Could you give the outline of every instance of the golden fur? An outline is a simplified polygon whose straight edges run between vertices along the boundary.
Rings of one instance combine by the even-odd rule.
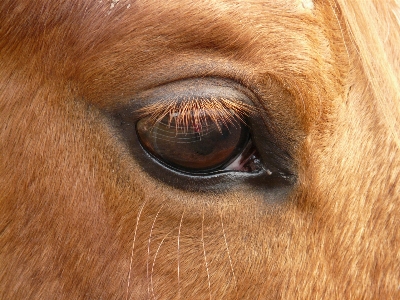
[[[400,104],[399,74],[400,14],[398,1],[309,0],[211,1],[77,0],[51,1],[3,0],[0,7],[0,299],[400,299]],[[128,150],[107,113],[127,104],[135,94],[177,79],[210,76],[231,79],[264,95],[273,94],[274,82],[278,82],[293,100],[282,97],[264,99],[262,106],[272,114],[273,126],[296,159],[297,184],[283,202],[271,202],[258,189],[239,184],[227,190],[199,192],[172,187],[148,175]]]

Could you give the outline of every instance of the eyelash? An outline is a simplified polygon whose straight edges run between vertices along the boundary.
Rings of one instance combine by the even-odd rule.
[[[224,126],[232,125],[239,120],[243,125],[246,125],[246,118],[257,111],[255,107],[227,98],[219,98],[215,97],[207,98],[200,98],[196,97],[179,100],[174,99],[153,104],[142,108],[137,111],[140,119],[147,118],[154,124],[159,122],[169,115],[169,123],[173,118],[176,127],[183,128],[187,130],[191,124],[202,124],[206,123],[208,117],[221,131],[221,125]]]

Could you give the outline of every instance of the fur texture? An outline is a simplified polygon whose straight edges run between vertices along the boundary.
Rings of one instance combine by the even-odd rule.
[[[297,0],[223,1],[68,0],[62,1],[2,0],[0,7],[0,299],[400,299],[400,166],[399,9],[397,1],[301,1]],[[135,94],[174,80],[210,76],[231,79],[258,92],[262,105],[271,115],[274,130],[280,133],[295,158],[298,178],[289,196],[279,203],[271,203],[259,190],[239,184],[231,189],[204,193],[174,188],[148,175],[124,143],[106,113],[129,103]],[[290,95],[291,102],[284,97],[262,97],[275,93],[271,78]]]

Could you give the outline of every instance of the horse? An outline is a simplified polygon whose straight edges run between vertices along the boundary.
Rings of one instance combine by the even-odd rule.
[[[175,0],[156,1],[148,0],[2,0],[0,7],[0,299],[400,299],[400,150],[400,91],[399,80],[400,10],[398,1],[308,0],[201,1]]]

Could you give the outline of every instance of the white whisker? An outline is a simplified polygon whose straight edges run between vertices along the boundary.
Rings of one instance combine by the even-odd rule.
[[[138,228],[138,224],[140,219],[141,214],[145,205],[147,201],[146,199],[142,205],[139,211],[137,218],[135,230],[134,232],[134,236],[132,244],[130,260],[130,263],[128,275],[126,295],[126,300],[127,300],[129,295],[130,281],[132,268],[133,260],[133,254],[136,237]]]
[[[178,264],[177,268],[178,284],[178,299],[180,299],[180,295],[181,291],[180,286],[180,238],[181,230],[183,219],[184,214],[185,210],[183,210],[179,226],[178,234],[177,245],[177,258]]]
[[[151,229],[149,234],[148,245],[148,253],[146,267],[146,271],[148,283],[148,294],[150,294],[150,289],[149,272],[149,263],[150,253],[150,249],[152,234],[156,221],[161,210],[163,206],[163,203],[162,203],[153,221]]]
[[[204,256],[205,264],[207,275],[208,283],[209,295],[210,299],[212,298],[211,295],[211,289],[210,276],[209,271],[206,254],[204,238],[204,209],[203,207],[202,220],[202,234],[201,239],[203,248],[203,252]]]
[[[154,257],[152,265],[151,273],[150,278],[151,287],[152,295],[153,299],[157,299],[155,297],[154,291],[153,276],[153,275],[155,263],[157,256],[162,245],[164,241],[176,228],[175,228],[165,235],[160,243],[154,256]]]
[[[235,288],[237,292],[237,281],[233,266],[232,259],[230,253],[226,236],[224,228],[223,220],[222,216],[222,212],[220,212],[220,216],[222,231],[224,239],[227,252],[231,269],[234,280]]]

